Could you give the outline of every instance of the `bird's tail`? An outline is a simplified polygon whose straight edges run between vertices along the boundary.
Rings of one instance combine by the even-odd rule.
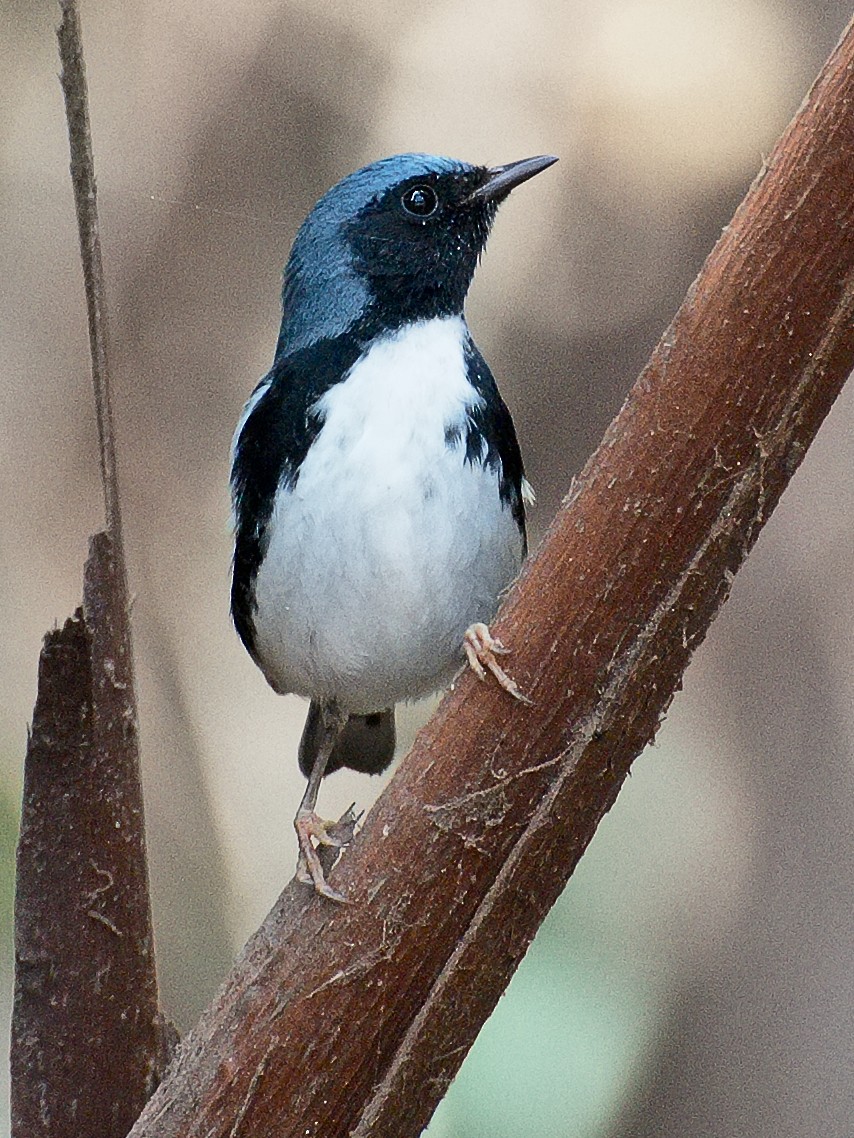
[[[326,775],[344,766],[363,773],[378,774],[385,770],[391,762],[394,754],[396,738],[394,708],[390,708],[366,715],[351,715],[337,740],[326,767]],[[321,724],[321,703],[311,701],[298,752],[299,765],[304,776],[308,777],[316,755]]]

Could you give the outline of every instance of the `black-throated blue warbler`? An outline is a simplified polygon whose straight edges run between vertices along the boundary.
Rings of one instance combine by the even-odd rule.
[[[235,531],[231,610],[241,640],[276,693],[296,692],[311,701],[298,759],[309,782],[295,821],[300,848],[299,877],[333,900],[344,900],[325,880],[315,844],[339,844],[314,811],[321,778],[342,765],[367,773],[385,770],[394,753],[394,704],[434,692],[448,683],[466,658],[482,679],[487,668],[512,695],[523,697],[495,659],[505,649],[488,634],[500,594],[516,576],[526,551],[523,464],[511,416],[464,320],[464,301],[499,204],[518,185],[557,161],[544,155],[492,168],[427,155],[403,154],[373,163],[344,178],[321,198],[298,231],[284,273],[282,322],[273,365],[248,400],[234,436],[231,481]]]

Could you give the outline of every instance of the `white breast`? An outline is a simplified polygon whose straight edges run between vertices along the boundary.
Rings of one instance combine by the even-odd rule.
[[[342,381],[321,398],[316,408],[324,423],[302,466],[294,489],[279,492],[270,523],[268,551],[256,577],[256,651],[274,687],[318,699],[336,697],[347,710],[368,712],[425,694],[447,683],[462,661],[462,635],[472,622],[491,619],[500,593],[516,575],[521,559],[521,538],[509,508],[499,500],[497,472],[465,460],[465,433],[455,445],[446,444],[446,427],[464,422],[465,410],[480,398],[467,381],[463,346],[466,330],[461,317],[415,323],[375,344]]]

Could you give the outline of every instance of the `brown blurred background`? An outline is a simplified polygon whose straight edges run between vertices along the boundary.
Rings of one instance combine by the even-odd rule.
[[[272,695],[228,625],[228,443],[242,403],[270,361],[278,326],[279,275],[297,224],[319,194],[347,171],[382,155],[415,148],[493,164],[548,151],[562,162],[503,206],[469,305],[469,320],[512,408],[539,504],[531,519],[535,541],[622,399],[722,228],[851,15],[850,0],[474,0],[416,6],[257,0],[213,4],[103,1],[82,4],[111,315],[121,476],[132,587],[158,955],[164,1000],[182,1026],[189,1026],[292,871],[295,850],[290,821],[302,788],[294,756],[305,705]],[[550,1136],[849,1138],[854,1131],[854,778],[853,389],[841,398],[739,579],[658,739],[626,787],[429,1130],[439,1138]],[[0,45],[3,227],[0,231],[0,517],[0,831],[4,1009],[11,987],[11,885],[17,801],[41,635],[78,604],[88,536],[102,520],[82,295],[54,37],[57,9],[5,0]],[[323,789],[324,810],[372,802],[380,781],[338,774]],[[408,733],[428,712],[407,712]]]

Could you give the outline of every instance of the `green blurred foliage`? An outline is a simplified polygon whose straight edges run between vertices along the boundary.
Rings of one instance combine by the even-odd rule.
[[[5,973],[10,965],[13,947],[13,917],[15,870],[15,854],[19,824],[20,786],[3,782],[0,786],[0,957],[2,957],[2,969]]]

